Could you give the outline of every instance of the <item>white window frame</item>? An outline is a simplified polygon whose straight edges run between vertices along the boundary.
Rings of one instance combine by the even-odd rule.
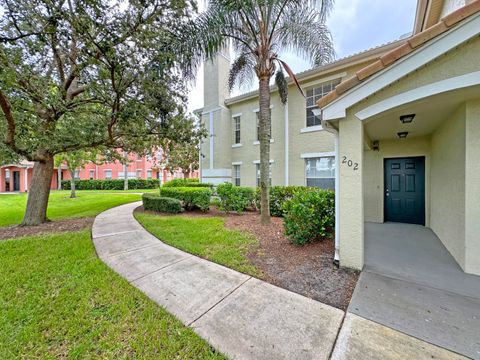
[[[150,179],[148,180],[152,179],[153,174],[152,170],[147,170],[147,179]]]
[[[241,114],[237,114],[232,116],[233,122],[233,145],[239,146],[240,144],[241,146]],[[237,137],[237,133],[238,135],[238,140]]]
[[[318,100],[326,95],[333,90],[341,83],[341,77],[333,79],[318,84],[310,87],[306,89],[306,107],[305,120],[306,128],[314,127],[318,127],[321,123],[321,119],[313,114],[313,123],[309,124],[309,111],[311,111],[318,108],[316,104]],[[305,130],[302,132],[306,132]]]
[[[80,180],[80,170],[76,169],[78,170],[74,170],[74,180]]]
[[[241,166],[240,164],[237,164],[233,165],[233,173],[234,185],[237,186],[241,186]]]
[[[110,169],[105,169],[104,172],[104,179],[107,180],[111,180],[113,175],[112,170]],[[107,173],[111,174],[109,175],[111,176],[107,177]]]
[[[95,178],[95,170],[89,170],[89,178],[90,180],[94,180]]]
[[[254,164],[255,162],[256,180],[256,186],[259,187],[260,185],[260,162],[255,161]],[[275,162],[271,160],[269,164],[269,185],[272,186],[272,164]]]
[[[335,181],[335,155],[333,154],[325,153],[327,154],[323,154],[320,156],[300,156],[304,159],[305,173],[305,185],[309,186],[308,183],[308,179],[328,179],[333,180],[333,184]],[[316,160],[318,161],[320,159],[331,159],[332,168],[330,169],[331,173],[331,176],[308,176],[308,170],[307,166],[309,161]],[[307,155],[321,155],[319,154],[312,153],[310,154],[304,154]]]

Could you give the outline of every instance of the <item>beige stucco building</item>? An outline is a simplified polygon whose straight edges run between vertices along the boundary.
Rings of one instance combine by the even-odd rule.
[[[364,222],[401,222],[419,224],[431,228],[465,272],[480,276],[480,0],[419,0],[414,30],[411,37],[340,60],[328,65],[297,74],[307,99],[290,85],[288,106],[282,105],[276,91],[272,87],[272,117],[271,176],[273,185],[305,185],[335,188],[336,177],[337,213],[336,235],[341,265],[359,269],[364,265],[365,235]],[[217,183],[228,181],[244,186],[256,186],[259,146],[256,140],[257,128],[258,94],[254,92],[228,99],[226,84],[229,65],[228,58],[220,55],[215,61],[205,65],[205,107],[200,111],[202,119],[211,135],[202,146],[201,181]]]

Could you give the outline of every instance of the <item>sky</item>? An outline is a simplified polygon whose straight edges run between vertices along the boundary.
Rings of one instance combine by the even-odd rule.
[[[335,0],[334,8],[328,20],[327,24],[331,32],[337,59],[383,44],[396,40],[405,35],[410,34],[413,28],[417,0],[402,0],[398,1],[386,0]],[[203,107],[203,69],[200,69],[196,82],[192,86],[189,96],[188,110],[191,111]],[[282,57],[296,73],[306,70],[312,67],[308,62],[291,53],[283,53]]]

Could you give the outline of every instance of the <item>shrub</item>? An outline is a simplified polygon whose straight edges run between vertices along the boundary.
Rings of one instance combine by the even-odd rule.
[[[174,179],[163,184],[163,187],[208,187],[212,189],[213,185],[209,183],[201,183],[200,184],[199,179]]]
[[[283,207],[284,203],[294,197],[297,193],[301,192],[310,191],[315,191],[316,188],[301,186],[272,186],[269,191],[270,197],[270,214],[273,216],[280,217],[284,216],[284,212]],[[257,209],[261,209],[260,202],[260,188],[256,188],[255,203]]]
[[[220,208],[221,206],[221,201],[219,197],[215,196],[211,198],[210,205],[215,206]]]
[[[223,183],[225,184],[218,185],[216,190],[221,202],[220,209],[227,212],[230,211],[236,211],[237,213],[241,213],[244,211],[254,203],[255,193],[253,188],[245,187],[240,187],[234,186],[230,183]]]
[[[314,189],[316,190],[301,191],[296,193],[292,199],[286,201],[283,206],[284,216],[284,223],[285,233],[294,244],[301,245],[318,238],[330,235],[334,227],[335,219],[335,197],[333,191],[328,190]]]
[[[154,194],[143,194],[142,198],[143,206],[145,210],[150,210],[159,212],[172,213],[179,213],[183,211],[183,209],[180,200],[172,198],[164,197]]]
[[[75,180],[76,190],[124,190],[124,179],[112,179],[110,180]],[[155,179],[129,179],[128,181],[129,189],[153,189],[159,187],[159,181]],[[62,180],[62,189],[66,190],[70,190],[70,180]]]
[[[163,197],[168,197],[180,200],[185,208],[185,209],[190,210],[197,208],[203,211],[208,211],[210,203],[210,199],[212,195],[212,191],[208,188],[192,187],[162,187],[160,190],[160,195]]]

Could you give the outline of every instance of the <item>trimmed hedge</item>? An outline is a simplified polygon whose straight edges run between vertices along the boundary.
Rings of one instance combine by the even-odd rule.
[[[237,213],[241,213],[253,205],[255,198],[255,192],[253,188],[247,187],[242,187],[234,186],[230,183],[225,183],[217,186],[216,190],[221,202],[220,209],[226,212],[232,211],[236,211]]]
[[[193,210],[194,208],[198,208],[203,211],[208,211],[210,203],[210,199],[212,195],[212,190],[208,188],[202,187],[162,187],[160,190],[160,195],[163,197],[168,197],[180,200],[185,208],[185,209],[189,210]]]
[[[143,194],[142,198],[143,206],[145,210],[150,210],[158,212],[171,213],[179,213],[183,211],[183,209],[180,200],[172,198],[164,197],[154,194]]]
[[[212,188],[213,186],[212,184],[206,183],[201,183],[200,184],[199,179],[190,179],[186,178],[188,179],[176,179],[169,181],[164,184],[163,183],[163,187],[207,187]]]
[[[296,193],[292,199],[286,201],[283,206],[284,216],[284,223],[285,233],[295,245],[302,245],[313,240],[331,235],[335,225],[335,196],[333,191],[320,189],[313,189],[315,190],[301,191]]]
[[[75,180],[76,190],[124,190],[124,179],[113,179],[111,180]],[[129,189],[152,189],[159,188],[159,181],[155,179],[128,179],[128,185]],[[61,182],[63,190],[70,190],[70,180],[64,180]]]
[[[284,216],[283,206],[285,202],[293,198],[297,193],[309,191],[315,191],[319,188],[308,187],[302,186],[272,186],[269,191],[270,197],[270,211],[271,215],[276,217],[280,217]],[[255,195],[255,202],[256,208],[260,210],[260,188],[257,188]]]

